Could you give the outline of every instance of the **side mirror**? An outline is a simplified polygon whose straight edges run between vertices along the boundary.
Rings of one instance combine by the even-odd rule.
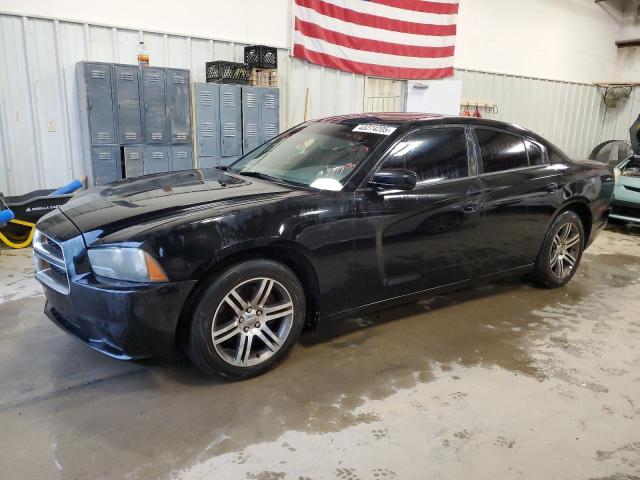
[[[407,191],[415,188],[417,181],[417,174],[411,170],[397,169],[388,169],[386,170],[380,170],[373,175],[369,183],[374,189],[389,190],[403,190]]]

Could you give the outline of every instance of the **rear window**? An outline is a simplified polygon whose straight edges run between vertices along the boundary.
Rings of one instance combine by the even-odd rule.
[[[529,166],[529,162],[527,152],[523,138],[518,136],[492,130],[476,129],[475,132],[481,150],[483,167],[484,174]]]
[[[542,150],[540,146],[530,141],[526,140],[525,143],[526,143],[529,160],[529,165],[533,166],[545,165],[545,162]]]

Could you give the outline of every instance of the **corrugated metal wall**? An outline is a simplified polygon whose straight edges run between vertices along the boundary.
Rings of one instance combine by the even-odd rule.
[[[8,194],[20,194],[39,188],[56,187],[82,174],[82,155],[74,70],[75,62],[82,60],[135,63],[139,39],[144,39],[153,65],[191,69],[193,81],[204,81],[204,63],[213,59],[242,61],[244,45],[207,39],[47,19],[0,14],[0,190]],[[626,131],[640,107],[637,93],[621,112],[609,112],[603,124],[604,110],[596,88],[591,86],[504,75],[459,70],[456,76],[464,81],[463,97],[468,100],[494,102],[499,106],[499,114],[489,116],[517,123],[536,130],[575,156],[585,156],[599,139],[626,138]],[[364,111],[375,94],[367,93],[367,79],[363,76],[328,69],[290,58],[286,50],[279,50],[279,75],[281,90],[281,126],[287,127],[301,122],[304,118],[305,98],[308,89],[308,118]]]
[[[500,74],[461,70],[457,70],[456,78],[463,81],[463,101],[494,103],[498,106],[498,114],[489,114],[480,109],[483,116],[517,124],[535,131],[551,141],[571,156],[577,158],[586,158],[595,146],[602,141],[613,139],[628,139],[628,130],[640,111],[640,89],[634,89],[631,97],[624,106],[616,110],[607,110],[602,100],[603,89],[590,85]]]

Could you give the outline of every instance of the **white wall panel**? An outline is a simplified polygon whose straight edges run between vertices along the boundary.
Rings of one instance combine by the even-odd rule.
[[[509,74],[541,77],[561,80],[583,82],[594,82],[611,80],[616,62],[616,47],[614,42],[618,38],[622,23],[622,13],[604,2],[598,3],[592,0],[460,0],[456,45],[455,68],[502,72]]]
[[[245,44],[203,38],[185,37],[167,34],[1,14],[0,19],[0,190],[8,194],[18,194],[39,188],[53,188],[83,174],[80,130],[74,69],[77,61],[86,60],[136,63],[138,40],[143,38],[149,50],[151,65],[190,68],[193,81],[205,81],[205,62],[215,59],[241,61]],[[499,114],[481,113],[489,117],[521,124],[542,134],[573,156],[584,157],[601,140],[628,137],[627,130],[640,109],[640,98],[636,88],[630,101],[621,110],[605,112],[598,88],[589,85],[458,69],[456,76],[463,81],[463,98],[471,101],[492,102],[499,106]],[[359,112],[365,110],[366,80],[364,76],[341,72],[317,66],[289,57],[287,50],[280,49],[278,70],[281,93],[281,125],[283,129],[303,121],[307,88],[309,93],[308,119],[331,115]]]
[[[164,32],[186,36],[208,36],[215,31],[218,38],[233,41],[253,43],[263,43],[280,47],[288,46],[290,9],[291,0],[182,0],[177,4],[173,2],[148,0],[111,0],[107,2],[80,0],[0,0],[0,11],[19,15],[53,17],[83,23],[112,25],[124,28]]]

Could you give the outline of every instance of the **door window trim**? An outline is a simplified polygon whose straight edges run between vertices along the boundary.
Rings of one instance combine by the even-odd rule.
[[[538,168],[549,166],[549,157],[547,149],[543,144],[529,136],[512,132],[501,128],[486,126],[474,125],[470,126],[477,156],[478,176],[483,177],[500,174],[521,171]],[[516,167],[509,169],[501,170],[493,172],[484,172],[484,160],[479,141],[475,132],[477,130],[490,130],[520,138],[523,142],[527,154],[527,158],[529,165],[521,167]],[[541,149],[543,157],[543,163],[540,165],[531,165],[529,154],[525,141],[529,141]]]
[[[457,128],[463,130],[467,149],[467,157],[468,175],[464,177],[453,178],[430,183],[416,188],[426,188],[435,185],[460,181],[478,177],[478,164],[476,156],[474,140],[471,135],[469,125],[463,124],[444,124],[440,125],[432,125],[416,126],[411,128],[389,146],[370,170],[355,191],[371,191],[374,189],[369,186],[369,182],[373,175],[378,172],[393,150],[400,142],[405,140],[410,135],[418,131],[442,129],[447,128]]]

